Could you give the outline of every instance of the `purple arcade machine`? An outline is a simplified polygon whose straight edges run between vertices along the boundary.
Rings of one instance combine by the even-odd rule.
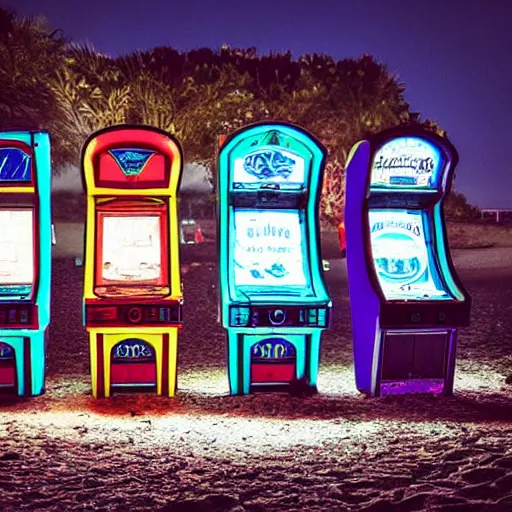
[[[449,190],[458,157],[456,150],[447,139],[418,128],[403,127],[384,131],[356,144],[352,149],[347,165],[345,218],[347,246],[347,265],[351,306],[356,384],[360,391],[372,396],[407,393],[453,393],[457,328],[469,325],[471,299],[456,275],[449,252],[443,215],[443,199]]]

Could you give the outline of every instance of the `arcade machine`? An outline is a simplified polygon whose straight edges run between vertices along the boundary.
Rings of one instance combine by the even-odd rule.
[[[218,228],[220,260],[220,304],[222,323],[227,331],[230,394],[247,394],[255,390],[288,389],[296,388],[316,392],[321,333],[329,325],[331,304],[323,278],[318,210],[326,151],[319,142],[304,130],[285,123],[262,123],[246,127],[226,138],[220,149],[218,161]]]
[[[89,334],[92,389],[93,397],[109,397],[112,390],[156,390],[157,394],[173,396],[176,388],[177,334],[182,322],[182,292],[179,261],[179,233],[176,198],[182,172],[183,156],[179,143],[167,133],[152,127],[120,125],[95,132],[86,142],[82,154],[82,175],[87,196],[87,212],[85,236],[84,291],[84,323]]]
[[[450,256],[443,215],[443,199],[449,190],[458,157],[456,150],[447,139],[417,128],[394,128],[380,133],[355,145],[349,158],[346,177],[346,209],[347,263],[352,319],[356,385],[360,391],[373,396],[418,392],[452,394],[453,390],[457,328],[469,325],[470,311],[470,298],[457,277]]]
[[[44,393],[45,367],[45,347],[48,330],[50,310],[51,247],[52,239],[50,200],[51,186],[50,136],[45,132],[0,132],[0,387],[4,392],[27,396],[38,395]]]

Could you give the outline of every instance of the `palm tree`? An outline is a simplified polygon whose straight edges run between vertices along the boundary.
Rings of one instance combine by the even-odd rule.
[[[63,57],[65,42],[59,31],[50,32],[44,18],[22,18],[17,16],[15,12],[0,9],[0,87],[0,129],[45,128],[50,120],[56,115],[55,102],[49,86],[50,78]]]

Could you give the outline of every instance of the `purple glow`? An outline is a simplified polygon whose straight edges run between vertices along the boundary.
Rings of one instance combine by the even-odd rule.
[[[387,382],[381,381],[380,388],[380,395],[383,396],[393,395],[426,393],[431,394],[443,394],[445,383],[444,379],[408,379],[406,380]]]

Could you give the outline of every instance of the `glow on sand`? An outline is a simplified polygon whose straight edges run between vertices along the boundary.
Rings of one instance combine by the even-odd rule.
[[[287,394],[228,397],[224,368],[208,368],[181,373],[178,396],[170,399],[148,395],[116,395],[111,399],[97,402],[88,393],[87,383],[80,383],[73,395],[66,394],[41,411],[34,402],[16,414],[0,405],[0,438],[11,435],[14,425],[20,435],[24,432],[42,432],[45,436],[93,446],[112,445],[112,449],[168,449],[173,453],[188,453],[198,457],[217,456],[239,459],[256,455],[268,456],[281,451],[299,453],[321,448],[325,449],[334,444],[341,446],[347,455],[357,452],[364,443],[367,451],[378,450],[388,441],[390,430],[399,436],[402,431],[414,436],[451,435],[459,423],[457,419],[424,419],[411,421],[400,414],[368,418],[366,412],[355,412],[354,407],[360,407],[362,403],[382,407],[386,399],[368,399],[353,390],[353,370],[352,366],[326,365],[322,370],[319,384],[320,394],[310,398],[290,398]],[[493,370],[479,365],[479,373],[461,372],[457,375],[456,388],[483,396],[503,392],[504,377]],[[335,407],[323,417],[308,416],[295,410],[293,403],[301,409],[311,405],[318,410]],[[439,408],[444,409],[450,405],[431,404],[432,397],[417,399],[416,408],[426,402],[433,412]],[[72,387],[75,383],[67,380],[61,383]],[[395,403],[393,409],[401,407]]]

